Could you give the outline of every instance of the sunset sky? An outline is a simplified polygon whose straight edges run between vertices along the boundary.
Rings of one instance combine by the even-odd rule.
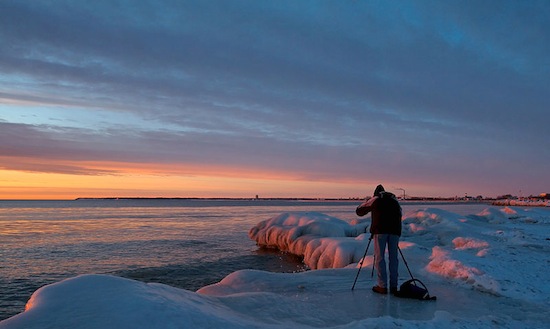
[[[379,182],[389,190],[413,196],[495,196],[507,193],[526,196],[550,191],[550,2],[546,1],[174,1],[47,1],[0,0],[0,199],[58,199],[111,196],[172,197],[354,197],[368,196]]]

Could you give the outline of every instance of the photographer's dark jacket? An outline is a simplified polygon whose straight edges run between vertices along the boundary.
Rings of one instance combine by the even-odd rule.
[[[401,220],[402,218],[402,210],[396,197],[393,193],[381,191],[378,195],[371,198],[364,203],[357,207],[356,212],[357,216],[363,216],[371,212],[372,222],[371,221],[370,232],[372,234],[392,234],[400,236],[402,228]]]

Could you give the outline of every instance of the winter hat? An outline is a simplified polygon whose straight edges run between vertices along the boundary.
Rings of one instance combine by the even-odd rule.
[[[377,186],[374,192],[374,195],[372,196],[378,196],[381,192],[385,192],[385,189],[384,188],[381,184]]]

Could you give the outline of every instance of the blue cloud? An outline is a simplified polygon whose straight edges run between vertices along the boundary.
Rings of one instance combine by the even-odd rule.
[[[85,3],[70,1],[42,1],[35,3],[8,0],[0,2],[0,39],[5,47],[0,48],[0,118],[5,123],[22,124],[46,137],[40,141],[65,149],[65,155],[83,146],[95,160],[119,154],[123,161],[138,162],[153,158],[166,163],[188,160],[271,167],[275,170],[299,171],[315,162],[313,177],[355,177],[365,172],[387,176],[397,172],[400,179],[444,184],[459,176],[474,185],[481,176],[491,181],[507,179],[513,171],[517,177],[509,185],[522,184],[524,165],[544,176],[543,164],[550,160],[548,139],[549,69],[549,5],[544,2],[505,1],[477,3],[417,2],[239,1],[96,1]],[[37,113],[33,120],[13,119],[17,110]],[[54,123],[47,113],[51,110],[70,113]],[[21,151],[38,149],[18,142]],[[520,164],[511,160],[510,153],[525,160]],[[71,143],[58,134],[62,129]],[[104,138],[108,134],[117,145]]]

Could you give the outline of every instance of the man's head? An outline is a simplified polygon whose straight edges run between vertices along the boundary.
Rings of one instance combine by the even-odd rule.
[[[382,192],[386,192],[385,191],[384,187],[380,184],[381,185],[378,185],[374,191],[373,197],[374,196],[380,196],[378,195]]]

